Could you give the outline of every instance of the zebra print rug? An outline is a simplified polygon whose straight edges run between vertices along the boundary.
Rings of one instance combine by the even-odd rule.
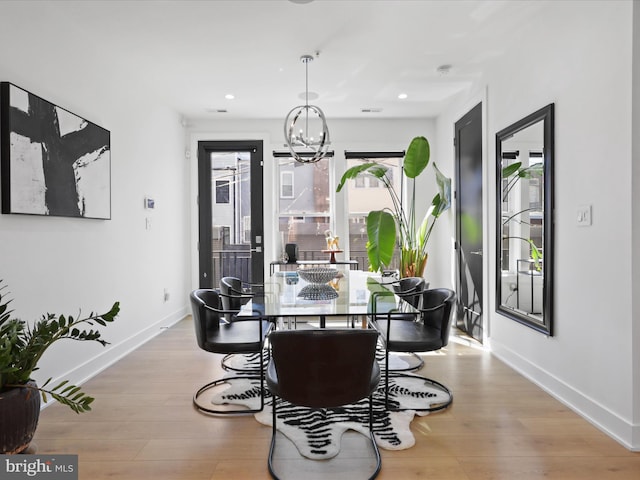
[[[369,436],[369,403],[368,399],[344,407],[318,410],[295,406],[278,398],[278,416],[277,429],[294,443],[301,455],[314,459],[327,459],[339,454],[342,434],[350,429],[365,435]],[[384,373],[379,386],[373,397],[374,419],[374,433],[378,447],[390,450],[400,450],[412,447],[416,442],[409,425],[416,415],[424,415],[428,413],[411,410],[396,412],[390,412],[385,408]],[[408,378],[391,376],[389,383],[389,405],[393,408],[426,408],[424,406],[442,404],[448,400],[448,394],[426,382],[418,376],[413,375]],[[212,403],[220,405],[225,404],[243,405],[249,408],[258,408],[260,400],[260,380],[235,379],[227,383],[230,387],[212,397]],[[272,406],[273,398],[267,389],[264,409],[253,416],[257,421],[267,426],[272,426]],[[253,365],[258,366],[256,356],[233,355],[226,364],[234,368],[241,368]]]

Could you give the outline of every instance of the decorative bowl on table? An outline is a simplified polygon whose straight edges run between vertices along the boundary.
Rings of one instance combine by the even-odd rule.
[[[332,286],[326,284],[338,275],[338,271],[334,268],[318,267],[299,269],[297,271],[299,276],[309,284],[301,289],[297,296],[307,300],[330,300],[338,297],[338,293]]]
[[[336,298],[339,296],[337,291],[334,288],[327,284],[320,284],[312,283],[303,287],[298,294],[298,298],[299,297],[305,300],[331,300]]]
[[[318,267],[313,267],[311,268],[306,268],[297,270],[299,276],[304,280],[311,284],[326,284],[338,275],[338,271],[334,268]]]

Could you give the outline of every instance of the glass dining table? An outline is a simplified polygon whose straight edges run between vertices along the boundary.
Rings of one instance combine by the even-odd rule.
[[[419,311],[396,295],[390,285],[382,283],[381,275],[368,272],[348,269],[344,271],[337,270],[337,277],[325,284],[319,285],[308,282],[294,272],[277,272],[258,289],[252,292],[253,297],[241,310],[240,315],[249,315],[254,311],[259,311],[266,317],[280,322],[292,318],[303,318],[308,321],[312,318],[318,318],[320,328],[324,328],[328,318],[335,319],[345,318],[354,324],[355,318],[360,318],[364,328],[368,319],[371,315],[397,312],[418,314]]]

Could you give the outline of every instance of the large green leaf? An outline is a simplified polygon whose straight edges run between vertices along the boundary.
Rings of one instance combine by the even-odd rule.
[[[532,178],[541,177],[544,171],[544,167],[542,163],[535,163],[526,168],[521,169],[518,173],[519,178]]]
[[[387,173],[387,168],[377,163],[370,162],[372,163],[365,163],[349,168],[343,175],[337,187],[336,191],[339,193],[344,186],[347,180],[354,179],[358,176],[362,174],[368,174],[373,176],[377,178],[381,178]]]
[[[445,176],[438,168],[434,161],[433,165],[436,175],[436,181],[439,191],[439,197],[434,198],[433,203],[435,207],[433,215],[437,218],[442,213],[450,208],[451,204],[451,179]]]
[[[422,250],[428,239],[428,223],[433,207],[431,207],[425,215],[419,228],[418,233],[418,247]]]
[[[518,170],[522,164],[522,162],[516,162],[506,166],[502,169],[502,178],[506,178],[510,176]]]
[[[382,267],[390,264],[395,247],[396,231],[395,221],[393,215],[386,211],[371,211],[367,217],[367,233],[368,237],[367,250],[370,266],[372,271],[379,271]]]
[[[428,140],[422,136],[413,138],[406,152],[403,164],[404,173],[409,178],[416,178],[428,165],[430,157],[430,148]]]
[[[367,218],[367,233],[368,237],[367,250],[371,270],[377,271],[391,263],[396,244],[401,245],[401,255],[401,261],[415,260],[415,272],[425,266],[427,256],[426,247],[430,234],[438,217],[451,206],[451,180],[443,175],[434,163],[435,176],[439,192],[435,196],[421,225],[415,223],[416,205],[416,179],[427,167],[430,160],[430,148],[428,140],[424,137],[414,137],[407,149],[403,164],[403,175],[414,181],[405,183],[405,188],[410,188],[405,204],[401,199],[402,195],[396,194],[393,184],[387,175],[387,168],[377,163],[363,163],[350,168],[343,175],[337,187],[339,193],[348,180],[365,174],[381,180],[391,197],[392,207],[381,211],[370,212]]]

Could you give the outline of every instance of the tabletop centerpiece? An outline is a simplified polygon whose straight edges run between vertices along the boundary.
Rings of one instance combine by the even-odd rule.
[[[336,277],[339,273],[335,268],[321,267],[312,267],[308,268],[301,268],[297,270],[298,275],[309,284],[301,289],[297,296],[307,300],[330,300],[338,297],[337,291],[328,283]]]
[[[339,248],[339,236],[334,236],[331,230],[325,230],[325,238],[327,246],[326,250],[322,250],[323,253],[330,253],[330,258],[329,263],[333,264],[337,263],[335,256],[336,253],[341,253],[344,251]]]

